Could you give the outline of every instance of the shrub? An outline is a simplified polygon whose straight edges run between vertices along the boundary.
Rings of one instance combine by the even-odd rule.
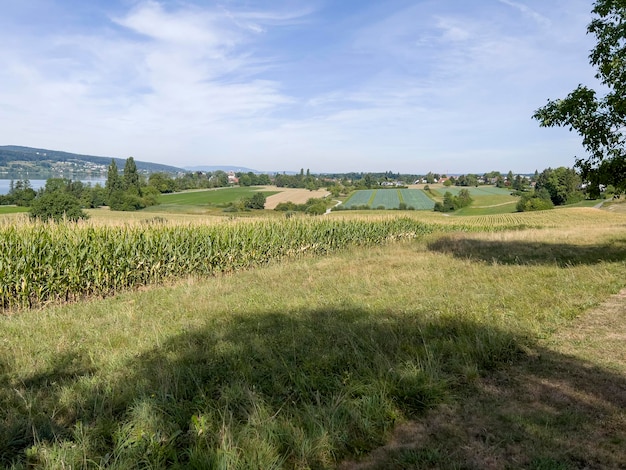
[[[265,209],[266,197],[262,192],[256,192],[250,197],[243,200],[244,208],[249,209]]]
[[[516,209],[519,212],[544,210],[553,209],[554,205],[552,201],[549,196],[541,192],[536,192],[534,193],[523,194],[517,204]]]
[[[73,195],[64,191],[56,191],[52,192],[47,192],[34,199],[31,204],[30,218],[45,221],[51,220],[58,222],[64,220],[75,221],[88,218],[88,216],[81,208],[80,201]]]

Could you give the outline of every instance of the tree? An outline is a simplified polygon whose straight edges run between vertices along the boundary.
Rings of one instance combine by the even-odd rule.
[[[76,221],[80,219],[88,218],[88,215],[82,211],[79,199],[71,192],[68,184],[72,181],[61,179],[53,179],[47,180],[45,188],[42,189],[37,197],[31,202],[30,218],[45,221],[51,220],[58,222],[63,220]]]
[[[588,33],[595,35],[597,43],[590,53],[590,64],[598,70],[595,76],[608,91],[603,97],[598,96],[593,89],[580,85],[564,99],[550,100],[544,107],[537,109],[533,116],[544,127],[568,127],[570,131],[576,131],[582,138],[582,144],[588,154],[585,158],[575,158],[575,164],[581,171],[581,177],[597,189],[600,184],[612,184],[619,190],[626,189],[626,11],[626,2],[622,0],[596,0],[592,12],[595,16],[587,28]]]
[[[244,207],[247,209],[264,209],[265,204],[266,200],[266,196],[261,192],[255,192],[252,196],[244,200]]]
[[[151,173],[148,179],[148,185],[153,187],[157,189],[160,193],[170,193],[176,191],[176,183],[172,177],[165,173]]]
[[[553,204],[549,195],[546,191],[538,191],[533,193],[523,194],[515,207],[518,212],[534,211],[552,209],[554,208],[554,204]]]
[[[137,196],[141,196],[141,189],[139,177],[136,164],[133,157],[130,157],[126,160],[125,165],[123,179],[123,186],[124,190],[132,194]]]
[[[582,192],[578,189],[581,183],[580,177],[575,170],[564,167],[553,169],[549,168],[545,170],[537,177],[536,186],[537,191],[545,189],[554,205],[561,205],[574,203],[580,201],[583,197]]]
[[[7,200],[7,203],[12,204],[19,206],[30,206],[33,199],[35,198],[36,194],[35,190],[31,188],[30,180],[26,179],[24,180],[19,180],[15,183],[12,179],[10,183],[10,188]]]
[[[120,178],[116,162],[113,158],[108,168],[107,179],[105,184],[105,188],[107,193],[107,198],[110,198],[114,192],[122,190],[122,182]]]

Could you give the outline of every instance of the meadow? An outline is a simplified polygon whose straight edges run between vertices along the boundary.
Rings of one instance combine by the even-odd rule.
[[[28,211],[28,208],[24,207],[12,206],[13,205],[9,206],[0,206],[0,215],[11,214],[24,213]]]
[[[260,189],[256,187],[230,187],[226,188],[221,188],[202,190],[196,190],[167,194],[162,194],[159,199],[159,205],[153,206],[144,210],[147,212],[173,212],[202,213],[213,212],[217,209],[222,209],[229,205],[250,196]],[[276,193],[279,191],[263,190],[262,192],[266,197]]]
[[[559,335],[624,286],[626,213],[583,207],[533,213],[450,217],[423,211],[366,215],[341,212],[322,218],[245,221],[234,220],[156,223],[94,221],[68,226],[45,226],[10,217],[1,227],[4,244],[20,253],[0,260],[3,279],[14,275],[16,293],[35,278],[30,274],[17,275],[19,262],[47,278],[44,260],[75,257],[52,280],[85,284],[91,276],[64,275],[72,262],[95,271],[111,258],[114,266],[107,276],[136,276],[132,282],[98,291],[78,290],[66,299],[63,293],[27,302],[21,293],[0,319],[0,465],[9,468],[277,468],[616,468],[626,465],[626,419],[618,391],[626,389],[625,371],[597,361],[582,347],[576,352],[561,353]],[[502,383],[549,384],[561,369],[571,377],[592,378],[582,393],[561,394],[550,403],[520,403]],[[370,452],[397,438],[398,429],[411,429],[413,440],[369,459]],[[473,412],[467,437],[454,418],[468,413]],[[522,375],[521,365],[532,363],[534,374]],[[493,404],[506,396],[502,410]],[[517,375],[498,380],[513,369]]]

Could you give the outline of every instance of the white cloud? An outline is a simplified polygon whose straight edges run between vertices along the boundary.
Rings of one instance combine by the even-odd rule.
[[[521,13],[530,18],[539,25],[545,28],[548,28],[552,26],[553,22],[548,18],[522,3],[511,0],[497,0],[501,3],[512,7],[520,11]]]
[[[529,159],[523,152],[540,153],[540,139],[551,140],[552,130],[541,129],[530,119],[533,109],[584,81],[581,72],[588,48],[576,57],[572,44],[584,36],[584,0],[556,0],[551,9],[540,3],[505,1],[472,3],[472,8],[456,7],[452,1],[424,1],[403,8],[404,2],[377,3],[376,15],[358,15],[361,7],[355,7],[353,24],[345,31],[345,23],[298,6],[284,10],[244,10],[228,1],[220,8],[147,0],[104,18],[107,22],[74,30],[53,27],[53,33],[7,37],[0,29],[0,41],[11,46],[0,49],[0,115],[5,142],[87,153],[126,156],[178,165],[228,162],[264,170],[309,167],[315,171],[333,170],[468,171],[511,168],[523,172]],[[569,136],[563,157],[571,159],[572,147]],[[498,167],[498,155],[511,160]]]

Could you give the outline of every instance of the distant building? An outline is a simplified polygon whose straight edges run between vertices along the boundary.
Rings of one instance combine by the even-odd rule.
[[[228,174],[228,183],[231,184],[238,184],[239,182],[239,180],[233,171],[230,171]]]

